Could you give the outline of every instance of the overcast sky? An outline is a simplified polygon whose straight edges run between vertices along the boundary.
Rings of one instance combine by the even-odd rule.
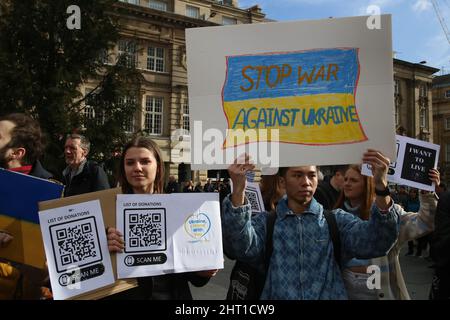
[[[441,69],[444,68],[445,73],[450,73],[450,47],[433,6],[431,0],[238,0],[239,7],[246,8],[258,4],[269,19],[280,21],[286,21],[320,19],[332,17],[345,17],[367,15],[367,9],[369,5],[377,5],[380,9],[382,14],[392,14],[393,26],[393,48],[396,53],[396,58],[415,63],[425,60],[427,65]],[[436,0],[445,24],[450,30],[450,0]]]

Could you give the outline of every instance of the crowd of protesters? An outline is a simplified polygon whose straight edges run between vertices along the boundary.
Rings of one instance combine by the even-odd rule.
[[[262,176],[261,189],[267,212],[254,214],[245,193],[248,175],[255,168],[248,157],[229,166],[228,171],[230,178],[207,180],[204,185],[199,181],[177,181],[175,176],[166,176],[160,149],[149,137],[135,137],[123,148],[118,175],[119,185],[124,193],[139,194],[217,192],[222,206],[222,223],[224,252],[240,263],[249,264],[261,273],[263,281],[259,298],[264,299],[410,299],[398,261],[398,256],[403,243],[409,241],[407,254],[413,254],[415,240],[417,244],[416,255],[421,256],[429,245],[429,258],[433,259],[435,271],[430,293],[431,299],[448,299],[450,290],[450,194],[440,182],[439,171],[431,169],[428,178],[437,185],[435,192],[429,193],[402,186],[388,188],[387,175],[389,160],[380,151],[368,149],[362,156],[362,161],[371,166],[373,178],[362,176],[360,165],[339,166],[332,169],[332,175],[322,180],[319,166],[303,166],[280,168],[278,174],[270,178]],[[39,160],[46,147],[38,122],[23,114],[12,114],[0,118],[0,167],[10,170],[51,180],[53,175],[44,169]],[[90,144],[87,138],[79,134],[70,134],[65,139],[64,155],[67,166],[61,174],[66,197],[110,188],[107,177],[101,166],[88,159]],[[138,287],[109,298],[116,299],[192,299],[188,283],[203,287],[219,270],[204,271],[138,278]],[[48,274],[40,274],[24,265],[0,259],[0,299],[39,299],[52,298]],[[110,252],[121,252],[124,247],[123,237],[116,228],[108,227],[106,231]],[[371,291],[367,286],[370,265],[378,265],[382,270],[381,287]],[[16,235],[0,229],[0,250],[9,245]],[[269,219],[272,221],[270,256],[266,255]],[[231,290],[231,298],[239,296]]]

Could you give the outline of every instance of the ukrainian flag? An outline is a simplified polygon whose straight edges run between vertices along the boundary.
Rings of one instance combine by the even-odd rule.
[[[45,265],[45,254],[39,222],[38,211],[38,202],[53,199],[60,198],[63,193],[64,186],[50,181],[6,170],[0,168],[0,230],[4,230],[15,237],[6,248],[0,248],[0,257],[8,260],[33,266],[42,269]]]
[[[227,74],[223,90],[223,107],[229,130],[224,146],[227,147],[241,144],[239,134],[250,129],[279,129],[279,142],[309,145],[327,145],[353,143],[367,140],[359,119],[355,99],[360,69],[357,48],[335,48],[304,51],[232,56],[227,57]],[[257,134],[256,141],[264,141]],[[235,134],[232,130],[240,130]]]

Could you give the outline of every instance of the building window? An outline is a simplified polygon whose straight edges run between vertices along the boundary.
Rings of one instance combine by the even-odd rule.
[[[428,111],[426,107],[421,107],[419,112],[420,112],[419,118],[419,122],[420,128],[425,128],[429,127],[427,125],[428,115]]]
[[[151,71],[159,72],[163,72],[165,71],[164,62],[164,56],[165,56],[164,52],[164,48],[148,47],[147,56],[147,69]]]
[[[91,93],[93,89],[88,89],[85,91],[90,93],[89,94],[86,98],[85,102],[85,106],[83,110],[83,115],[87,120],[91,120],[96,119],[96,124],[99,125],[103,125],[105,122],[105,113],[103,112],[96,112],[93,106],[95,104],[96,94],[91,94]]]
[[[444,119],[445,124],[445,128],[446,130],[450,130],[450,117]]]
[[[125,119],[123,124],[123,128],[126,133],[134,133],[135,131],[135,122],[134,113],[127,118]],[[136,104],[136,98],[134,97],[127,96],[119,98],[119,102],[121,104]]]
[[[450,99],[450,90],[446,90],[445,93],[445,98]]]
[[[136,43],[132,41],[124,40],[120,40],[118,44],[118,50],[119,56],[125,56],[125,65],[130,68],[135,68],[137,65],[137,56]]]
[[[135,129],[135,122],[134,115],[131,115],[129,118],[124,121],[123,128],[126,133],[134,133]]]
[[[200,9],[197,7],[192,6],[188,5],[186,7],[186,16],[198,19],[200,18]]]
[[[122,2],[133,4],[139,5],[137,4],[139,4],[139,0],[119,0]]]
[[[395,100],[395,111],[394,109],[395,114],[394,115],[395,119],[395,123],[396,127],[400,124],[399,113],[399,104],[397,100]]]
[[[224,16],[222,18],[222,25],[236,25],[237,23],[237,19]]]
[[[419,88],[419,97],[427,97],[427,86],[425,85],[421,85]]]
[[[163,11],[167,11],[167,3],[163,1],[155,0],[149,0],[149,8],[150,8]]]
[[[84,118],[90,120],[95,118],[95,112],[93,107],[87,104],[89,102],[86,102],[86,104],[84,108],[83,113]]]
[[[162,135],[163,105],[163,98],[161,97],[146,96],[145,117],[144,129],[148,134],[155,135]]]
[[[103,49],[100,51],[99,58],[99,62],[103,64],[109,64],[109,60],[108,51],[107,49]]]
[[[395,95],[399,95],[400,93],[400,81],[397,79],[395,79],[394,82],[394,93]]]
[[[182,107],[182,113],[183,111],[182,118],[183,124],[182,128],[185,130],[189,131],[190,129],[189,108],[188,99],[184,100]]]

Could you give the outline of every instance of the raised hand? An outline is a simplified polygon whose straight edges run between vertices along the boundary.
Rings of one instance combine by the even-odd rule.
[[[228,172],[232,181],[233,185],[233,192],[231,198],[234,207],[240,206],[244,204],[244,192],[246,185],[246,173],[251,170],[254,170],[255,166],[251,163],[251,159],[248,154],[244,154],[235,159],[234,163],[228,167]]]
[[[116,229],[108,226],[107,231],[108,248],[110,252],[117,252],[122,253],[124,248],[124,242],[122,236],[122,234]]]
[[[379,151],[372,149],[368,149],[363,155],[363,162],[369,164],[371,168],[373,177],[376,191],[383,191],[387,188],[388,184],[387,179],[387,174],[390,162],[390,160],[386,157]],[[392,200],[389,195],[377,195],[375,202],[377,206],[382,212],[386,212],[390,205]]]
[[[8,246],[11,241],[12,241],[14,237],[6,231],[0,230],[0,248]]]

